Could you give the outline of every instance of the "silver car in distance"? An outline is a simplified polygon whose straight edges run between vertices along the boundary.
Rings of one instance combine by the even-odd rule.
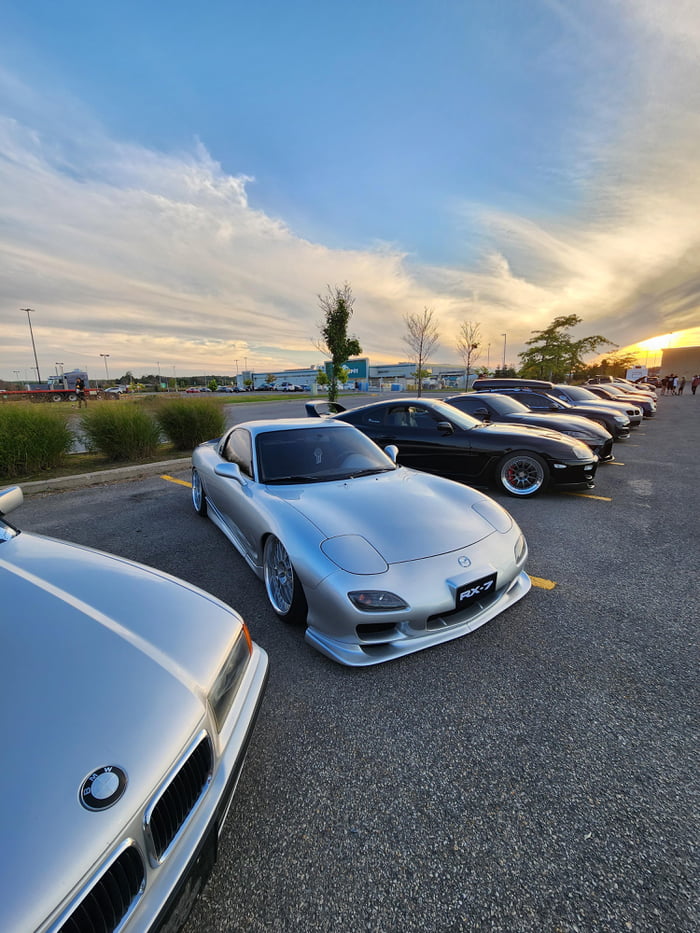
[[[0,772],[0,820],[3,854],[0,876],[0,930],[4,933],[147,933],[171,933],[181,927],[216,858],[217,838],[235,789],[266,682],[267,654],[253,643],[240,616],[222,602],[174,577],[115,556],[17,530],[3,518],[23,501],[20,487],[0,489],[0,591],[2,598],[0,671],[2,760]]]
[[[306,625],[306,640],[329,658],[349,666],[365,666],[392,659],[468,634],[526,595],[531,583],[524,569],[528,547],[512,516],[493,500],[465,485],[396,465],[396,447],[384,452],[353,425],[327,420],[310,425],[308,418],[248,422],[234,427],[219,439],[200,444],[193,453],[192,496],[195,510],[208,517],[222,530],[264,584],[273,609],[282,619]]]

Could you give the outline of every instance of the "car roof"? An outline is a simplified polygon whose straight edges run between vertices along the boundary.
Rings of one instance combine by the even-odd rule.
[[[353,426],[345,422],[327,418],[314,420],[306,418],[295,418],[268,420],[258,420],[245,422],[235,425],[234,428],[245,428],[254,436],[270,432],[282,430],[288,431],[303,430],[319,430],[321,425],[325,428],[358,430]]]
[[[553,388],[554,383],[543,380],[535,380],[511,378],[497,378],[479,378],[473,384],[476,390],[483,388],[515,388],[524,387],[544,389],[549,389]]]

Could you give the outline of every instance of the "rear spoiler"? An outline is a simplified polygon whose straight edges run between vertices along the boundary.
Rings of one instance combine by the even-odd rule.
[[[308,417],[319,418],[336,414],[346,411],[346,409],[337,402],[325,401],[319,402],[305,402],[305,408]]]

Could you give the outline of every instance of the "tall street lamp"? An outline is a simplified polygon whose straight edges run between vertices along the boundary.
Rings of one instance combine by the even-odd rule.
[[[34,354],[37,377],[37,381],[41,382],[37,356],[33,333],[30,316],[30,313],[34,312],[34,309],[28,308],[24,308],[19,310],[27,313],[27,317],[29,326],[32,345],[33,350]]]
[[[106,377],[107,381],[109,381],[109,376],[107,359],[109,358],[110,354],[100,353],[99,355],[103,358],[105,367]]]
[[[502,369],[505,370],[506,366],[506,346],[507,334],[503,332],[502,336],[504,337],[503,354],[503,362]]]

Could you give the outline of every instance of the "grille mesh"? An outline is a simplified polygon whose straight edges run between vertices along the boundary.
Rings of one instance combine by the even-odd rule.
[[[192,810],[211,777],[213,758],[210,740],[205,735],[178,771],[162,794],[154,808],[148,825],[153,843],[155,857],[160,860]]]
[[[80,903],[55,933],[112,933],[122,920],[141,891],[145,876],[143,863],[140,854],[134,846],[130,844],[116,859],[87,893]]]

